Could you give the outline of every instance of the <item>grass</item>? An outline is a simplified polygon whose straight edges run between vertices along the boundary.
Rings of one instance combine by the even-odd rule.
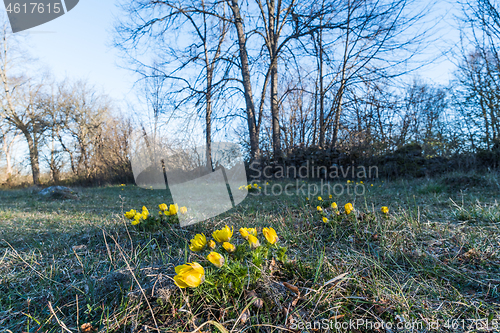
[[[141,232],[122,217],[125,211],[145,205],[155,214],[159,203],[169,203],[169,198],[161,192],[142,189],[132,186],[77,189],[80,200],[45,200],[28,190],[0,190],[0,332],[153,332],[157,328],[162,332],[182,332],[200,330],[206,332],[234,332],[327,331],[326,326],[361,320],[358,332],[377,331],[379,323],[387,323],[416,332],[461,332],[480,331],[487,324],[491,332],[500,329],[500,236],[499,175],[493,173],[485,175],[450,174],[439,178],[409,180],[365,182],[366,192],[362,195],[350,195],[334,198],[341,208],[347,201],[354,204],[356,215],[325,224],[316,210],[316,202],[308,203],[303,196],[277,196],[249,195],[240,206],[214,219],[184,228],[173,225],[155,231]],[[196,233],[208,234],[226,224],[235,227],[257,227],[263,244],[262,228],[271,226],[277,231],[281,245],[287,247],[288,260],[265,260],[255,282],[243,281],[244,289],[238,291],[211,285],[209,276],[215,272],[199,254],[189,251],[187,244]],[[207,282],[195,289],[179,289],[173,284],[174,266],[197,260],[206,266]],[[380,213],[380,206],[389,206],[389,217]]]

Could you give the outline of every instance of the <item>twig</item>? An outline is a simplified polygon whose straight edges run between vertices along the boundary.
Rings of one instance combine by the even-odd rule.
[[[61,328],[70,333],[74,333],[72,331],[68,329],[66,325],[60,320],[59,319],[54,311],[50,301],[49,300],[48,305],[49,309],[51,313],[55,318],[58,324],[59,324]]]

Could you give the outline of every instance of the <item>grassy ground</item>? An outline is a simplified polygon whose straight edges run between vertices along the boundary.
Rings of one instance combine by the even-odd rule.
[[[498,203],[500,188],[498,175],[451,174],[434,179],[365,182],[365,195],[333,197],[342,212],[344,203],[354,203],[355,215],[332,218],[325,224],[316,210],[317,199],[305,200],[305,196],[278,196],[250,195],[239,207],[212,220],[184,228],[173,225],[147,232],[137,230],[122,216],[125,211],[145,205],[155,214],[158,204],[169,200],[161,192],[141,189],[134,186],[78,189],[79,200],[44,200],[28,190],[0,191],[0,332],[154,332],[157,326],[161,332],[184,332],[199,329],[205,332],[231,331],[235,332],[324,331],[335,327],[354,332],[428,332],[500,332],[500,207]],[[215,271],[201,254],[189,251],[187,245],[197,232],[207,235],[227,224],[235,227],[258,227],[260,243],[265,244],[261,229],[272,225],[280,238],[280,245],[287,248],[287,260],[265,260],[258,269],[249,262],[241,269],[258,273],[238,286],[213,279]],[[174,266],[198,260],[206,268],[207,282],[194,289],[180,289],[173,284]],[[387,217],[379,211],[381,206],[388,206],[390,211]]]

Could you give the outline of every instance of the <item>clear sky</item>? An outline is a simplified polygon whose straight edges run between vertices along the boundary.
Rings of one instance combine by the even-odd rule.
[[[119,61],[118,52],[112,47],[112,31],[115,20],[114,16],[118,15],[119,11],[114,0],[81,0],[76,7],[59,18],[28,30],[29,37],[26,49],[44,65],[58,79],[86,79],[118,102],[118,105],[123,106],[122,102],[129,96],[134,82],[133,72],[117,67]]]

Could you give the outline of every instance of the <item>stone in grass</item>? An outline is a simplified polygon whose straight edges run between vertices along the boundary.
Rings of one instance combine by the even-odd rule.
[[[78,199],[76,192],[71,189],[67,187],[61,186],[51,186],[42,190],[38,193],[41,197],[53,199]]]

